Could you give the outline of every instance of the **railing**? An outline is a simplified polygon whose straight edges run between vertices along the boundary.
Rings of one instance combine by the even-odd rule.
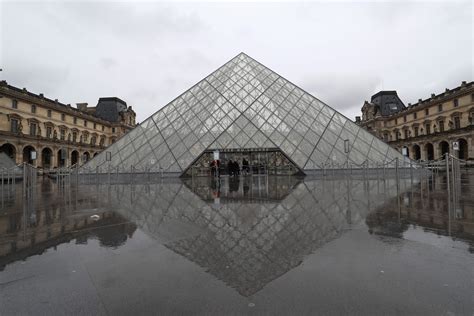
[[[23,175],[22,179],[23,189],[23,194],[24,198],[26,198],[31,197],[31,196],[34,192],[34,188],[36,187],[38,170],[37,169],[37,168],[27,163],[23,163]]]
[[[242,175],[290,175],[294,174],[298,172],[298,168],[292,165],[289,164],[285,165],[270,167],[263,165],[247,165],[239,166],[239,170],[236,170],[237,174]],[[213,176],[228,175],[234,171],[232,171],[227,169],[227,167],[223,165],[218,170],[212,167],[198,166],[192,166],[189,173],[191,177],[202,176]]]

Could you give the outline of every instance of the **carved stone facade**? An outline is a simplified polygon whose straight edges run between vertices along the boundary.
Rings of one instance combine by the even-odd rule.
[[[380,106],[372,102],[365,102],[362,108],[362,120],[356,116],[356,123],[363,127],[401,152],[404,147],[408,155],[411,159],[426,161],[440,159],[445,153],[449,152],[462,159],[469,160],[474,160],[474,82],[465,82],[453,89],[449,89],[438,95],[432,94],[430,98],[424,100],[420,99],[417,103],[385,115],[380,110]],[[459,150],[454,150],[453,145],[456,141]]]
[[[4,152],[18,164],[27,162],[41,168],[54,168],[64,166],[70,166],[83,163],[100,152],[134,127],[136,115],[132,108],[127,106],[125,102],[117,98],[100,98],[97,107],[89,107],[84,103],[78,104],[78,108],[73,107],[45,97],[41,94],[36,94],[10,85],[5,81],[0,81],[0,152]],[[114,120],[99,118],[96,112],[98,107],[106,108],[107,112],[116,113]],[[109,104],[100,103],[105,99],[115,101]]]

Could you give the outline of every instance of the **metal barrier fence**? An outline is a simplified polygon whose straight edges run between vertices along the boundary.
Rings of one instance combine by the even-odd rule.
[[[445,154],[446,174],[446,181],[448,197],[448,208],[449,214],[454,214],[458,211],[459,207],[459,202],[461,191],[461,165],[466,162],[447,153]]]
[[[446,153],[443,160],[420,163],[401,161],[397,159],[384,163],[371,163],[367,161],[359,165],[346,163],[342,164],[330,163],[323,165],[318,174],[321,179],[332,179],[339,176],[348,178],[361,177],[366,180],[376,180],[384,184],[388,180],[396,180],[396,187],[397,197],[408,187],[399,186],[414,185],[422,181],[437,186],[446,193],[450,218],[460,211],[462,199],[461,189],[463,189],[461,169],[467,162]],[[116,184],[121,183],[136,184],[156,183],[170,176],[162,171],[150,168],[138,168],[134,166],[124,167],[108,168],[104,174],[99,168],[93,169],[81,169],[75,166],[55,169],[53,178],[59,187],[59,192],[69,193],[71,185],[75,186],[93,184]],[[38,172],[38,168],[25,163],[13,168],[0,169],[1,191],[1,202],[3,207],[4,200],[8,200],[16,190],[22,189],[22,193],[25,203],[25,207],[32,208],[36,187]],[[263,179],[278,172],[291,176],[294,166],[281,166],[280,170],[262,169],[256,173],[251,172],[255,168],[250,168],[250,172],[239,170],[243,176],[255,176]],[[192,177],[211,174],[209,169],[199,170],[192,171]],[[442,172],[441,176],[436,178]]]

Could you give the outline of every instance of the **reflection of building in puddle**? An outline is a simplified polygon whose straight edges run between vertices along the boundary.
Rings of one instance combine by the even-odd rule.
[[[405,238],[408,232],[413,240],[418,238],[414,233],[410,233],[420,229],[424,232],[429,232],[439,236],[450,236],[454,240],[465,240],[469,245],[469,251],[474,253],[474,195],[469,191],[470,185],[468,180],[463,185],[463,189],[462,193],[456,201],[451,200],[451,213],[448,211],[450,206],[444,176],[440,176],[433,181],[429,180],[421,182],[410,190],[401,194],[399,203],[396,197],[388,200],[382,205],[367,216],[366,221],[370,232],[380,236],[386,236],[400,238]]]
[[[68,196],[60,193],[57,186],[50,186],[50,182],[38,187],[38,192],[32,196],[34,200],[24,203],[22,192],[19,188],[0,210],[0,272],[4,269],[7,264],[20,260],[24,260],[30,256],[42,254],[48,249],[75,240],[77,244],[87,243],[87,239],[97,239],[102,247],[117,247],[125,243],[127,238],[131,237],[136,229],[135,225],[126,221],[123,217],[114,212],[102,210],[97,210],[97,200],[89,196],[72,192]]]
[[[377,181],[350,180],[297,180],[293,178],[283,177],[276,179],[268,179],[264,187],[256,188],[254,192],[270,188],[267,184],[272,183],[271,190],[278,190],[278,194],[269,193],[263,200],[250,197],[244,204],[243,184],[240,184],[237,196],[228,196],[231,192],[224,193],[226,203],[216,203],[212,193],[216,190],[211,182],[207,188],[205,182],[192,186],[199,194],[193,193],[189,188],[189,183],[170,183],[158,185],[112,186],[112,206],[147,232],[157,238],[168,248],[194,262],[235,289],[243,296],[249,296],[257,292],[270,282],[300,264],[303,258],[328,242],[337,238],[353,225],[361,222],[371,207],[376,207],[382,203],[377,187]],[[394,196],[395,181],[386,181],[384,192],[387,196]]]

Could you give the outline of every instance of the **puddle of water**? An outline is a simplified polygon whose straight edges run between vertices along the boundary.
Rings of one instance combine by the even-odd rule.
[[[54,272],[55,282],[67,284],[69,278],[84,277],[101,295],[89,297],[90,301],[98,300],[109,312],[121,304],[117,293],[127,292],[130,285],[123,275],[127,273],[139,279],[140,270],[147,271],[148,279],[141,280],[140,287],[154,291],[146,295],[141,312],[159,302],[171,312],[186,312],[182,305],[191,297],[198,297],[199,282],[205,282],[213,294],[221,298],[192,310],[207,313],[215,308],[237,312],[241,306],[267,310],[284,292],[296,286],[288,275],[302,276],[298,284],[307,284],[312,289],[326,279],[319,270],[326,261],[335,281],[328,286],[337,286],[337,275],[345,275],[348,267],[341,267],[336,256],[357,251],[351,258],[364,255],[370,260],[409,260],[408,264],[425,262],[410,255],[411,251],[426,251],[425,257],[436,256],[431,247],[471,260],[474,247],[474,175],[462,175],[461,193],[450,213],[448,209],[445,178],[441,175],[431,177],[395,179],[359,178],[264,176],[213,179],[199,178],[184,180],[177,179],[147,184],[95,184],[61,187],[46,179],[40,179],[35,190],[25,202],[20,185],[2,193],[0,213],[0,286],[32,271],[41,276],[52,272],[42,262],[48,262],[48,266],[69,267],[68,272]],[[383,268],[367,263],[354,265],[353,269],[373,269],[373,275],[366,275],[364,281],[352,285],[359,288],[365,282],[376,284],[379,276],[398,278],[391,270],[404,269],[389,262]],[[13,302],[4,312],[27,312]],[[378,299],[367,292],[363,298],[377,306]],[[314,308],[309,301],[302,303],[302,308]],[[449,271],[459,263],[455,262],[445,268]],[[367,284],[361,288],[368,292],[372,285]],[[251,296],[253,301],[245,306],[245,300]],[[278,289],[271,289],[274,284],[284,284]],[[65,311],[74,312],[71,306],[63,307]],[[400,256],[402,251],[409,251],[405,258]],[[154,268],[162,280],[155,279]],[[297,297],[290,297],[291,302],[297,302]],[[46,281],[38,279],[38,287]]]

